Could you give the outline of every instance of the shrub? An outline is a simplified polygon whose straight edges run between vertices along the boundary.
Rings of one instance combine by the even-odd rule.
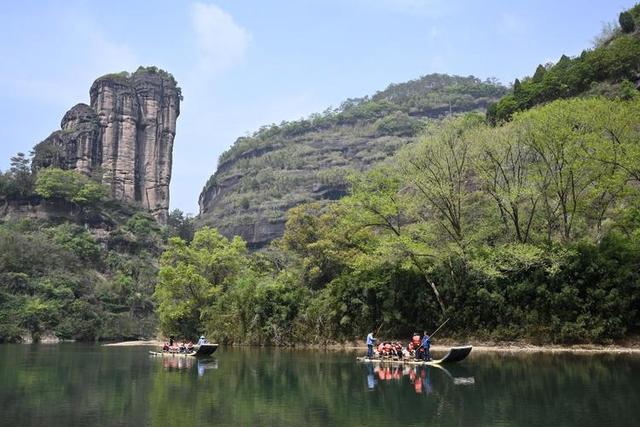
[[[624,33],[630,33],[634,31],[635,29],[635,24],[634,19],[632,15],[629,11],[625,11],[620,13],[619,18],[620,27]]]
[[[39,171],[36,179],[35,192],[45,199],[59,199],[69,201],[81,205],[91,205],[103,199],[106,195],[106,191],[102,185],[90,180],[79,172],[74,170],[63,170],[56,168],[46,168]]]

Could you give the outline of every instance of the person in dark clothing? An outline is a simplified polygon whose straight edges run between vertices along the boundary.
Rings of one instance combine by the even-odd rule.
[[[373,346],[376,340],[373,335],[373,332],[370,332],[367,336],[366,342],[367,344],[367,358],[371,359],[373,356]]]
[[[424,332],[421,344],[422,350],[423,350],[422,355],[424,361],[430,361],[431,359],[430,354],[430,350],[431,340],[429,336],[425,330]]]

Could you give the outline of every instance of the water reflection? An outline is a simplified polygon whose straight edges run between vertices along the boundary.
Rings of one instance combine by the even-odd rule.
[[[464,367],[458,369],[452,368],[452,372],[443,366],[423,366],[392,364],[383,365],[375,364],[370,362],[366,363],[367,371],[367,388],[372,392],[380,382],[395,382],[400,383],[408,381],[411,387],[416,394],[431,394],[433,390],[432,375],[434,371],[442,372],[454,385],[471,385],[475,384],[475,378],[468,373]]]
[[[218,368],[218,363],[217,359],[197,359],[197,366],[198,376],[200,377],[204,376],[206,370],[217,370]]]
[[[217,359],[211,358],[201,358],[187,357],[180,355],[166,355],[162,356],[154,356],[151,358],[157,358],[161,359],[162,367],[167,371],[187,371],[196,366],[199,378],[203,376],[207,370],[214,370],[218,369],[218,363]]]
[[[179,356],[162,356],[162,365],[165,370],[172,371],[176,370],[178,371],[183,370],[190,369],[194,364],[195,359],[178,355]]]
[[[640,358],[631,356],[515,355],[474,355],[462,363],[439,367],[424,366],[391,366],[382,368],[355,362],[356,354],[313,351],[283,351],[268,349],[241,349],[225,348],[211,360],[186,359],[166,362],[149,357],[147,348],[125,348],[70,344],[55,346],[0,346],[0,406],[3,410],[0,425],[64,427],[85,426],[125,426],[202,427],[214,425],[231,426],[386,426],[459,425],[488,426],[527,425],[600,426],[637,424],[637,403],[640,399]]]

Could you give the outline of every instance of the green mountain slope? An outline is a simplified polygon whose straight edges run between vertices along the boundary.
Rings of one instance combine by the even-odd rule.
[[[179,212],[171,213],[168,227],[161,228],[153,217],[138,205],[107,198],[108,188],[77,171],[52,168],[32,171],[27,157],[21,154],[12,158],[10,171],[0,172],[0,342],[52,339],[92,340],[154,337],[157,325],[153,295],[157,280],[158,258],[168,237],[176,234],[189,239],[188,224]]]
[[[506,88],[491,80],[482,81],[472,76],[464,77],[433,74],[401,84],[394,84],[370,97],[346,100],[339,108],[313,115],[307,119],[264,127],[249,137],[239,138],[230,149],[220,157],[216,173],[209,179],[200,196],[200,214],[197,221],[200,226],[209,225],[216,227],[226,236],[240,235],[255,249],[283,235],[286,210],[305,202],[337,199],[347,194],[346,176],[354,171],[365,170],[389,157],[416,137],[430,120],[457,113],[485,110],[488,104],[506,94]]]
[[[537,105],[555,100],[579,96],[604,95],[602,96],[628,98],[640,84],[640,4],[621,14],[619,18],[620,26],[616,27],[600,36],[593,49],[585,50],[578,56],[573,58],[563,55],[556,64],[539,65],[532,77],[526,77],[521,81],[516,79],[513,86],[513,91],[498,102],[490,106],[487,112],[489,122],[496,123],[510,119],[515,112],[525,110]]]
[[[0,197],[0,342],[28,339],[38,340],[54,336],[61,339],[87,340],[150,337],[155,333],[156,321],[152,296],[155,286],[157,271],[157,258],[162,251],[163,239],[161,230],[152,217],[134,206],[111,200],[102,200],[82,207],[65,199],[43,200],[34,195],[25,200]]]

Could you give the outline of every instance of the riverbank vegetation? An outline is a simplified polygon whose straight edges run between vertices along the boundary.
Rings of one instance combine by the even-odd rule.
[[[203,331],[221,342],[264,344],[287,344],[356,338],[381,326],[381,334],[404,337],[417,328],[431,329],[447,317],[449,335],[482,337],[498,340],[525,339],[539,343],[609,342],[638,332],[640,324],[640,268],[639,127],[640,101],[635,93],[629,100],[597,98],[562,100],[515,115],[510,122],[498,127],[488,126],[480,115],[471,114],[431,124],[422,138],[370,172],[352,175],[349,196],[328,205],[306,204],[290,209],[284,237],[265,250],[249,256],[239,238],[229,241],[212,229],[199,230],[191,244],[176,238],[162,257],[157,295],[163,331],[194,335]]]

